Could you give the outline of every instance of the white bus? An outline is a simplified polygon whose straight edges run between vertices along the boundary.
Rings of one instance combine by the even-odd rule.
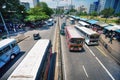
[[[2,68],[9,60],[14,58],[19,52],[20,54],[20,49],[15,39],[5,39],[1,41],[0,42],[0,68]]]
[[[76,25],[75,24],[75,29],[76,27],[85,38],[85,41],[87,45],[98,45],[99,37],[100,35],[96,32],[91,29],[84,27]]]
[[[89,24],[83,21],[79,21],[78,23],[81,27],[82,26],[89,28],[91,26]]]
[[[49,70],[51,57],[52,56],[52,52],[51,41],[47,39],[40,39],[42,40],[38,40],[37,42],[33,47],[28,53],[22,61],[13,72],[9,77],[8,80],[47,80]]]
[[[73,18],[69,18],[70,24],[75,24],[75,20]]]

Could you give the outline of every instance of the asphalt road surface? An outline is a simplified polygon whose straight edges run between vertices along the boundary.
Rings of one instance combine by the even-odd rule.
[[[6,80],[13,71],[19,64],[27,54],[29,51],[37,41],[38,40],[34,40],[33,38],[33,34],[35,33],[39,33],[42,39],[50,39],[52,42],[53,44],[54,33],[56,24],[52,25],[54,26],[49,26],[38,28],[40,29],[32,30],[28,31],[23,34],[26,36],[30,36],[18,44],[19,45],[21,50],[20,54],[16,56],[14,60],[9,61],[0,71],[0,80]]]
[[[98,45],[100,46],[86,46],[88,45],[84,44],[84,50],[86,51],[80,52],[69,52],[67,45],[65,36],[62,36],[61,34],[61,41],[62,53],[63,61],[62,59],[63,63],[63,70],[64,80],[120,80],[120,67],[111,57],[106,54],[102,47],[102,46]],[[67,24],[68,25],[70,25],[68,21]],[[65,20],[61,20],[61,24],[62,22],[63,21]]]

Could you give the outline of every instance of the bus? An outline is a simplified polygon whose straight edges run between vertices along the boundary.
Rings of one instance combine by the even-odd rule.
[[[82,51],[83,50],[84,38],[85,37],[82,37],[76,29],[72,26],[67,26],[66,28],[65,26],[65,31],[66,39],[69,50],[70,51]]]
[[[20,53],[20,49],[15,39],[5,39],[1,41],[0,42],[0,68],[2,68],[6,63],[12,59],[14,59],[16,55]]]
[[[42,39],[38,40],[34,46],[32,48],[27,54],[25,57],[17,67],[8,78],[8,80],[47,80],[49,70],[51,57],[52,55],[52,48],[51,41],[47,39]]]
[[[69,18],[70,22],[70,24],[75,24],[75,20],[73,18]]]
[[[78,23],[81,27],[82,26],[89,28],[91,26],[89,24],[83,21],[79,21]]]
[[[75,28],[79,30],[81,34],[85,37],[85,43],[88,45],[98,45],[99,43],[98,44],[100,34],[99,34],[91,29],[89,28],[84,27],[76,25],[75,24]]]

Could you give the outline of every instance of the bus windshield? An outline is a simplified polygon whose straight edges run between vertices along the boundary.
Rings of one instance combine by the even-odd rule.
[[[99,36],[100,35],[90,35],[91,40],[92,39],[96,39],[97,38],[98,40]]]
[[[74,39],[70,39],[71,44],[72,43],[79,44],[83,43],[83,40],[82,39],[72,38]]]

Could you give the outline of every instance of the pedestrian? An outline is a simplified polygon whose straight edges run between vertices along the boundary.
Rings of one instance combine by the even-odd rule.
[[[113,35],[111,35],[110,38],[109,43],[111,43],[112,45]]]
[[[105,38],[109,37],[108,36],[108,33],[105,33]]]

